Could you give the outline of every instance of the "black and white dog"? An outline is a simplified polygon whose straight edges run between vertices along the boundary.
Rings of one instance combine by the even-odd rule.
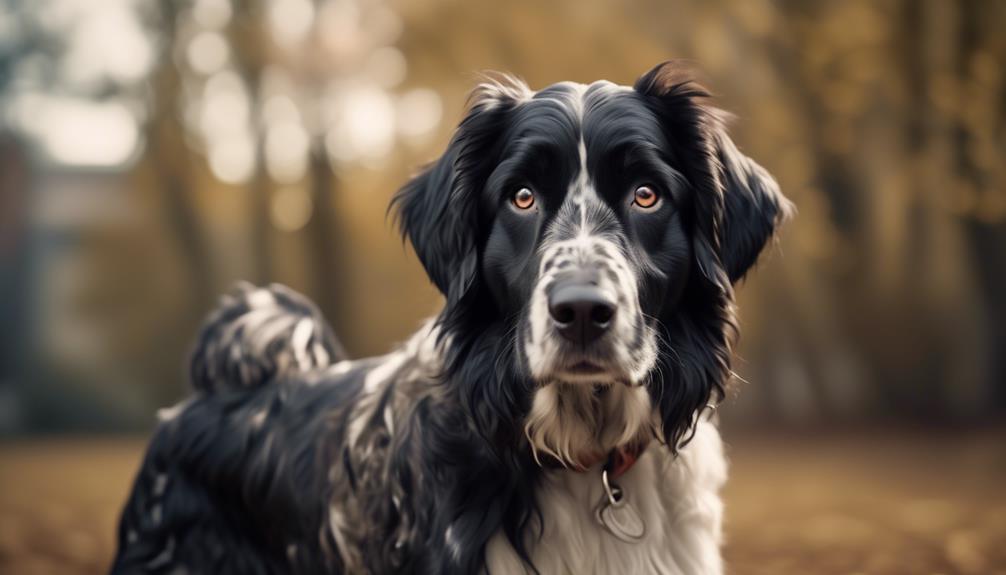
[[[474,90],[467,112],[443,156],[407,184],[393,200],[402,228],[447,304],[401,348],[383,357],[349,361],[313,305],[283,287],[238,289],[206,323],[192,361],[193,398],[164,412],[123,514],[114,573],[646,573],[721,573],[720,540],[725,459],[711,412],[724,395],[736,330],[733,284],[745,275],[791,208],[768,173],[736,149],[724,130],[725,114],[710,105],[708,94],[674,63],[661,64],[629,88],[605,82],[557,84],[536,92],[509,76],[490,79]]]

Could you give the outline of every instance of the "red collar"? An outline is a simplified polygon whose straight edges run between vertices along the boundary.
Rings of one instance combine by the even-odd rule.
[[[584,465],[570,467],[563,464],[553,457],[549,457],[542,462],[550,468],[564,468],[579,472],[586,472],[595,465],[603,461],[603,469],[607,470],[609,478],[613,480],[622,476],[632,468],[649,444],[649,439],[645,439],[616,448],[610,451],[604,459],[600,455],[588,460]]]
[[[604,465],[604,469],[608,471],[609,478],[613,480],[617,479],[626,473],[636,462],[642,454],[649,442],[645,442],[640,444],[631,444],[627,446],[616,448],[609,453],[607,461]]]

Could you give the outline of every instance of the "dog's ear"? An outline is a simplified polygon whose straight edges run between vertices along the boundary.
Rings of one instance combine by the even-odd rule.
[[[654,108],[664,126],[668,138],[682,156],[682,168],[699,194],[696,200],[700,231],[706,231],[712,240],[711,247],[731,284],[741,279],[754,263],[777,228],[793,211],[793,206],[781,193],[776,182],[766,170],[739,151],[728,135],[725,126],[730,115],[708,104],[710,93],[696,82],[687,67],[672,61],[662,63],[640,78],[635,85],[635,91],[657,104]],[[713,280],[714,270],[702,269],[703,273]]]
[[[715,149],[719,160],[724,197],[724,210],[719,232],[719,248],[721,261],[732,283],[741,279],[754,264],[765,246],[776,230],[795,211],[792,203],[783,196],[776,181],[765,169],[738,150],[721,125],[714,134]]]
[[[501,132],[509,111],[522,100],[530,97],[530,89],[521,81],[508,75],[492,74],[471,93],[464,118],[456,130],[443,156],[424,169],[401,189],[392,200],[392,207],[396,208],[402,234],[409,239],[431,280],[445,296],[449,304],[459,301],[472,287],[478,276],[479,194],[493,166],[493,159],[498,153]]]

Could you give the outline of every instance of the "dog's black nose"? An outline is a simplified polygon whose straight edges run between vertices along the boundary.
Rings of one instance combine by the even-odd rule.
[[[598,339],[611,325],[616,309],[616,304],[606,293],[591,283],[575,282],[556,285],[549,295],[548,302],[549,313],[560,334],[569,341],[579,346],[584,346]]]

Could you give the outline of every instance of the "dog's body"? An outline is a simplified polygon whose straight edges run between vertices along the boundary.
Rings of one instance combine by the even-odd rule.
[[[705,93],[666,63],[628,89],[608,83],[558,84],[536,93],[512,79],[481,85],[445,156],[408,184],[396,198],[402,226],[435,284],[446,296],[445,309],[398,350],[381,358],[349,361],[312,305],[284,288],[244,289],[229,298],[205,326],[192,363],[196,396],[164,415],[123,516],[115,572],[200,573],[521,573],[721,573],[719,492],[727,473],[719,436],[706,408],[723,397],[734,327],[732,286],[750,267],[789,208],[769,176],[735,149],[723,130],[720,112],[704,104]]]

